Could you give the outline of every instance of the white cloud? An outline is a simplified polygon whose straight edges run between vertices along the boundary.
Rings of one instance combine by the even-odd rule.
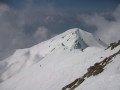
[[[45,27],[41,26],[43,27],[38,27],[36,31],[33,36],[34,36],[35,39],[39,42],[40,42],[47,39],[49,34],[50,34],[49,30]]]
[[[83,13],[83,15],[79,15],[79,18],[82,18],[86,24],[87,22],[88,25],[92,25],[97,27],[97,31],[94,33],[97,35],[104,41],[108,44],[111,44],[109,43],[114,42],[120,40],[120,5],[115,9],[116,10],[112,12],[111,15],[112,16],[114,16],[112,17],[116,19],[114,20],[110,21],[112,20],[108,20],[104,17],[105,16],[97,13],[96,13],[92,15],[87,15],[89,14],[84,15]]]

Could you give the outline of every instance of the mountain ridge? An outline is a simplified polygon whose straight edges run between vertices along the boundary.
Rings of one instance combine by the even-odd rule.
[[[14,54],[6,59],[6,60],[1,61],[0,67],[4,69],[1,69],[0,78],[0,82],[4,81],[4,80],[8,79],[14,75],[15,74],[22,70],[23,68],[27,68],[43,59],[45,57],[49,54],[56,50],[59,50],[60,48],[72,50],[77,49],[81,49],[83,52],[83,48],[84,49],[91,46],[94,47],[94,46],[98,47],[102,47],[102,48],[104,47],[102,43],[101,45],[99,41],[100,40],[96,41],[96,38],[90,33],[82,30],[78,28],[72,28],[74,29],[70,29],[61,34],[56,36],[49,40],[42,42],[41,43],[29,48],[24,49],[20,49],[16,50]],[[9,72],[11,73],[10,75]],[[11,72],[9,71],[13,71]]]
[[[97,62],[100,62],[107,57],[115,53],[119,50],[120,50],[120,46],[119,45],[112,50],[109,47],[106,51],[105,46],[99,42],[99,39],[97,39],[90,33],[80,30],[82,29],[75,28],[67,31],[50,39],[50,40],[45,41],[30,48],[16,50],[16,52],[10,57],[0,62],[0,81],[1,81],[0,85],[0,89],[5,90],[60,90],[66,85],[73,81],[77,78],[81,76],[86,73],[88,68],[93,65]],[[94,87],[94,88],[90,90],[96,90],[95,86],[99,85],[93,83],[91,80],[94,78],[97,78],[93,80],[97,83],[100,83],[101,87],[99,86],[99,87],[103,89],[96,89],[99,90],[114,90],[112,89],[106,85],[102,85],[102,83],[104,84],[109,81],[106,80],[113,80],[116,82],[114,83],[112,82],[111,86],[113,87],[117,86],[116,90],[119,90],[119,82],[118,85],[119,79],[115,81],[115,77],[116,75],[120,76],[120,69],[116,69],[119,68],[120,64],[119,60],[120,56],[116,56],[111,64],[108,65],[105,70],[101,74],[94,77],[91,77],[84,81],[78,88],[85,88],[86,84],[89,88],[82,90],[89,90],[90,86],[91,83]],[[106,77],[109,78],[104,81],[106,82],[100,81],[101,80],[100,75],[103,79],[106,75]],[[114,70],[112,71],[109,70]],[[119,72],[117,73],[114,72]]]

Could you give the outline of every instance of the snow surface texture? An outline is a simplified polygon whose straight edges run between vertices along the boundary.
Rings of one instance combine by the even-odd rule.
[[[107,49],[109,50],[104,50],[105,48],[105,43],[100,40],[96,38],[90,33],[89,33],[77,28],[75,28],[67,31],[51,39],[34,46],[30,48],[16,50],[16,51],[13,55],[8,58],[4,60],[0,61],[0,90],[60,90],[66,85],[73,81],[77,78],[81,76],[85,73],[87,72],[87,68],[102,60],[103,59],[99,57],[102,57],[104,58],[111,55],[116,52],[120,49],[120,46],[119,46],[113,50]],[[100,74],[96,76],[92,77],[89,78],[80,85],[76,90],[120,90],[120,62],[119,60],[120,56],[117,56],[113,62],[107,66],[105,70]],[[81,50],[84,49],[83,51]]]

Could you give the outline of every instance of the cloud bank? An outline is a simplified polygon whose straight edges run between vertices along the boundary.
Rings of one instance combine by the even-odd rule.
[[[37,12],[37,11],[34,13],[35,8],[31,11],[30,7],[27,7],[21,10],[14,10],[14,9],[9,7],[9,6],[4,4],[0,4],[0,59],[2,59],[5,55],[5,57],[9,55],[9,53],[8,52],[14,51],[16,49],[29,47],[36,44],[49,38],[53,36],[56,33],[51,33],[51,31],[46,27],[42,25],[42,19],[46,20],[43,18],[44,16],[44,15],[39,12],[41,11]],[[47,18],[45,23],[51,20],[50,19],[50,18]],[[41,15],[40,17],[39,15],[40,13]],[[42,18],[42,14],[43,16]],[[8,55],[6,55],[7,53]]]
[[[95,13],[91,15],[83,14],[84,15],[79,15],[78,17],[83,19],[83,20],[86,24],[95,26],[97,29],[94,33],[100,38],[108,44],[111,44],[109,43],[114,42],[120,40],[120,5],[112,12],[108,12],[110,13],[106,12],[97,14],[99,13]],[[109,16],[110,16],[112,17],[108,19]]]

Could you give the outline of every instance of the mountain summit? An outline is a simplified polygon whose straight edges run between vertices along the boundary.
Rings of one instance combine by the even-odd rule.
[[[88,32],[82,30],[78,28],[74,28],[74,29],[67,30],[67,31],[51,39],[53,40],[50,42],[52,42],[50,46],[54,47],[55,48],[66,47],[64,48],[74,49],[78,48],[78,49],[82,48],[85,49],[87,47],[91,47],[91,46],[95,47],[93,46],[98,47],[104,47],[106,44],[102,42],[102,44],[99,38],[99,41],[95,36]]]
[[[120,63],[118,59],[120,58],[119,53],[120,48],[119,44],[115,43],[114,45],[114,49],[111,50],[110,48],[106,49],[107,48],[105,43],[101,41],[101,40],[90,33],[77,28],[73,29],[67,30],[67,31],[48,40],[34,46],[30,48],[16,50],[13,55],[4,60],[0,61],[0,89],[3,90],[62,90],[74,90],[72,89],[79,90],[90,90],[88,89],[95,90],[119,90],[120,83],[120,79],[115,78],[120,76]],[[94,70],[91,70],[90,66],[94,68]],[[79,83],[82,79],[81,86]],[[109,81],[115,81],[110,83],[109,82]],[[82,77],[81,79],[79,78]]]
[[[67,49],[73,51],[71,50],[78,49],[82,50],[88,47],[103,47],[106,45],[100,42],[102,41],[96,39],[91,33],[84,31],[78,28],[74,28],[74,29],[67,30],[67,31],[61,34],[56,36],[51,39],[34,46],[30,48],[24,49],[15,50],[17,51],[11,56],[5,60],[3,60],[0,64],[1,69],[0,78],[0,82],[1,82],[11,77],[15,74],[22,70],[23,69],[28,67],[38,62],[44,58],[44,57],[48,55],[54,51],[61,49]]]

